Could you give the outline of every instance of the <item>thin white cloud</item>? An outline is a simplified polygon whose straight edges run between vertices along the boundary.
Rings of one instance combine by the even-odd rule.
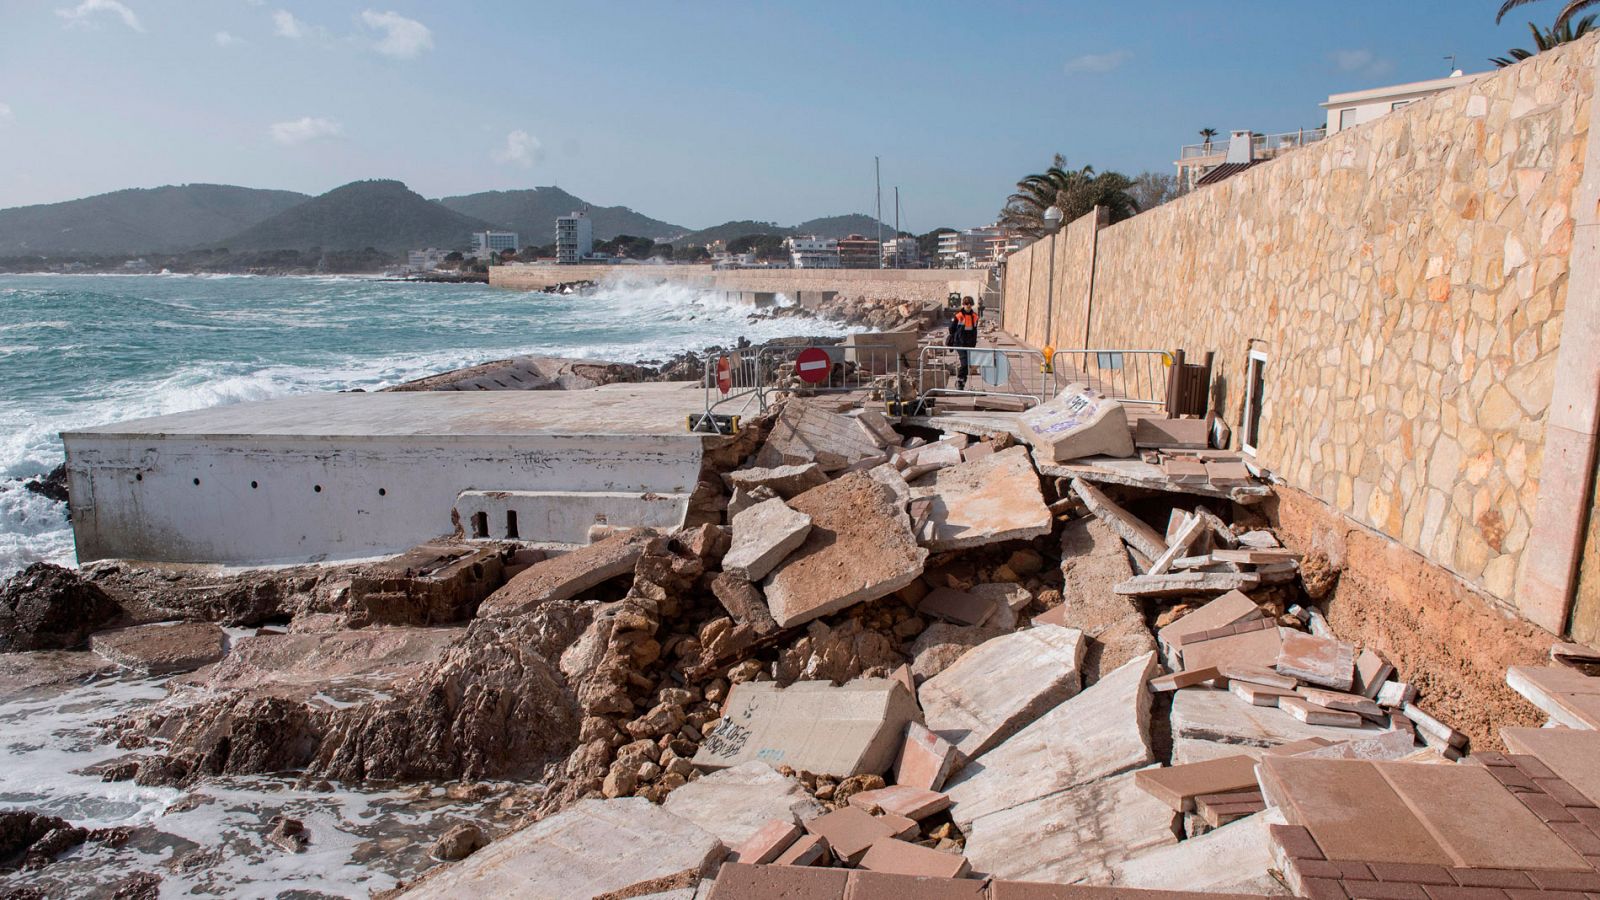
[[[0,125],[5,125],[14,119],[14,114],[10,105],[0,101]]]
[[[118,0],[83,0],[76,7],[57,9],[56,14],[67,21],[69,25],[76,24],[89,24],[97,20],[97,14],[105,13],[120,18],[125,26],[137,32],[144,32],[145,30],[137,15],[126,5]]]
[[[374,46],[378,52],[400,59],[410,59],[433,47],[432,32],[420,22],[391,11],[379,12],[371,9],[361,12],[361,20],[367,27],[384,33]]]
[[[1131,51],[1117,50],[1105,53],[1082,55],[1069,60],[1064,65],[1064,71],[1068,74],[1104,74],[1117,69],[1133,57]]]
[[[270,126],[270,133],[274,141],[287,146],[292,146],[319,139],[335,137],[342,133],[343,127],[338,121],[327,118],[306,116],[299,119],[275,123]]]
[[[240,39],[234,36],[229,31],[217,31],[213,37],[214,41],[218,46],[225,47],[240,43]]]
[[[305,36],[308,29],[305,24],[299,20],[287,10],[280,9],[273,12],[272,16],[274,24],[274,33],[278,36],[291,39],[299,39]]]
[[[504,145],[492,151],[490,156],[497,162],[517,165],[526,168],[532,167],[542,155],[543,145],[538,139],[525,131],[519,129],[511,132],[506,136]]]
[[[1328,54],[1329,59],[1339,71],[1370,76],[1379,76],[1389,73],[1394,67],[1392,61],[1379,57],[1368,49],[1343,49],[1334,51]]]

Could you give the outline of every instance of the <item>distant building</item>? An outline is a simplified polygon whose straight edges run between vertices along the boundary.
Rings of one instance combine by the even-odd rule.
[[[881,256],[884,268],[909,268],[920,267],[922,263],[917,239],[913,237],[899,237],[888,240],[883,243]]]
[[[836,241],[840,268],[853,269],[874,269],[880,267],[880,246],[879,241],[853,234]]]
[[[1327,132],[1323,129],[1302,129],[1297,131],[1274,134],[1258,134],[1248,131],[1233,131],[1229,138],[1181,146],[1179,159],[1175,162],[1180,190],[1187,191],[1200,185],[1202,179],[1221,166],[1236,163],[1244,151],[1249,150],[1243,159],[1248,162],[1262,162],[1324,138]],[[1224,178],[1239,170],[1231,170]]]
[[[985,268],[999,263],[1008,254],[1022,247],[1026,242],[1025,237],[996,225],[991,225],[957,232],[940,233],[937,251],[939,266],[943,268]]]
[[[436,270],[444,260],[446,253],[435,248],[408,251],[407,259],[407,270],[415,272],[424,272]]]
[[[473,247],[472,255],[481,259],[497,255],[505,250],[516,251],[519,247],[518,235],[514,232],[494,231],[484,231],[472,233]]]
[[[1418,100],[1449,89],[1471,83],[1490,74],[1486,71],[1467,75],[1458,70],[1448,77],[1331,95],[1321,106],[1327,111],[1326,133],[1333,134],[1348,128],[1371,121]]]
[[[828,238],[820,238],[813,235],[792,237],[784,240],[784,246],[789,252],[793,269],[816,269],[821,268],[836,269],[841,267],[839,241]]]
[[[556,244],[557,262],[563,264],[577,264],[593,254],[593,223],[583,212],[573,212],[567,216],[558,218],[556,224]]]

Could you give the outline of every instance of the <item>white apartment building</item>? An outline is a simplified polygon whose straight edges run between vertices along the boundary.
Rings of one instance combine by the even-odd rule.
[[[802,269],[815,269],[821,268],[838,269],[841,265],[837,239],[819,238],[813,235],[792,237],[785,240],[784,246],[789,252],[793,268]]]
[[[500,231],[485,231],[472,233],[473,248],[472,255],[481,259],[497,255],[505,250],[518,250],[520,245],[517,233]]]
[[[884,241],[881,250],[882,265],[886,268],[910,268],[919,266],[921,262],[917,239],[913,237],[900,237]]]
[[[556,245],[557,263],[562,264],[577,264],[593,252],[593,223],[584,213],[575,211],[567,216],[558,218],[556,224]]]
[[[937,252],[939,266],[943,268],[981,268],[996,265],[1007,255],[1025,244],[1025,239],[996,225],[992,225],[956,232],[940,233]]]
[[[409,250],[407,257],[407,270],[414,272],[424,272],[436,270],[444,260],[446,253],[435,248]]]
[[[1489,71],[1469,74],[1457,70],[1448,77],[1331,95],[1326,102],[1320,104],[1327,112],[1326,132],[1331,135],[1345,129],[1371,121],[1425,97],[1456,87],[1469,84],[1490,74]]]

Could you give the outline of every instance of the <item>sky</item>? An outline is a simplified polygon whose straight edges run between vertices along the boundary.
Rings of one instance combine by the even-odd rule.
[[[1491,68],[1488,58],[1531,43],[1525,22],[1553,20],[1559,0],[1532,3],[1495,25],[1498,0],[1261,0],[1032,3],[1006,0],[803,2],[478,2],[199,0],[0,0],[0,207],[56,202],[124,188],[205,182],[320,193],[361,178],[396,178],[428,197],[554,184],[596,205],[623,205],[675,224],[699,228],[738,218],[792,224],[818,216],[874,211],[874,156],[881,159],[884,219],[894,224],[893,187],[901,189],[900,227],[910,232],[990,222],[1018,178],[1044,168],[1058,151],[1074,166],[1170,173],[1180,145],[1197,142],[1201,127],[1271,133],[1321,126],[1328,94],[1448,75],[1451,55],[1468,72]]]

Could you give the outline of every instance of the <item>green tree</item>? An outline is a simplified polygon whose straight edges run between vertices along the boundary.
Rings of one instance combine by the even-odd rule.
[[[999,215],[999,224],[1032,237],[1042,237],[1053,230],[1044,217],[1050,207],[1060,208],[1063,222],[1070,222],[1088,213],[1097,205],[1109,208],[1111,222],[1120,221],[1139,213],[1139,204],[1129,192],[1134,183],[1121,173],[1110,171],[1098,173],[1090,166],[1069,170],[1062,155],[1056,154],[1052,164],[1044,173],[1029,175],[1017,183],[1017,190],[1007,200]]]
[[[1554,23],[1553,27],[1558,29],[1564,25],[1579,12],[1600,2],[1600,0],[1564,0],[1563,6]],[[1533,0],[1505,0],[1496,16],[1496,24],[1500,23],[1509,12],[1514,9],[1535,1]]]
[[[753,252],[760,260],[778,259],[787,255],[784,246],[784,237],[772,234],[750,234],[735,238],[728,243],[728,252],[735,254]]]
[[[1536,49],[1532,51],[1516,48],[1509,50],[1507,57],[1497,57],[1490,60],[1498,67],[1506,67],[1563,44],[1579,39],[1594,29],[1597,16],[1592,14],[1579,20],[1575,24],[1569,19],[1549,29],[1541,29],[1535,23],[1529,22],[1528,26],[1533,37]]]
[[[701,262],[709,258],[710,254],[702,244],[685,244],[674,249],[672,257],[675,262],[692,263]]]

